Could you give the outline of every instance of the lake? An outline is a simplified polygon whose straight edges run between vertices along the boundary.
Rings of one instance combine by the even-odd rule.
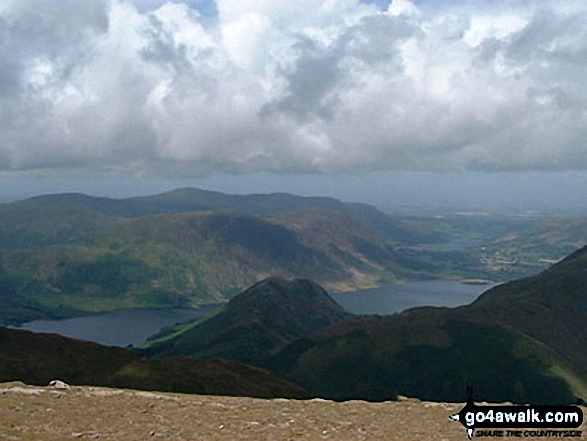
[[[348,311],[357,314],[378,314],[387,315],[401,312],[407,309],[420,306],[437,306],[454,307],[468,304],[472,302],[481,294],[495,285],[491,284],[483,285],[472,285],[453,281],[437,280],[421,281],[407,282],[378,288],[342,293],[333,293],[332,297]]]
[[[103,314],[59,320],[38,320],[26,323],[17,328],[35,332],[52,333],[81,340],[91,341],[110,346],[119,346],[136,345],[142,343],[149,337],[165,327],[208,315],[218,307],[218,305],[211,305],[195,309],[136,309],[120,310]]]
[[[35,332],[54,333],[77,339],[92,341],[105,345],[116,346],[138,345],[163,328],[172,325],[208,315],[216,309],[219,305],[211,305],[196,309],[141,309],[121,310],[105,314],[59,320],[37,320],[23,324],[20,328]],[[333,293],[332,297],[348,311],[357,314],[393,314],[417,306],[447,306],[452,307],[471,303],[483,292],[494,285],[469,285],[451,281],[426,281],[410,282],[378,288],[344,293]]]

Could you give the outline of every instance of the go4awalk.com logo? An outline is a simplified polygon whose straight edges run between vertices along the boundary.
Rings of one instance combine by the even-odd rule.
[[[460,422],[465,428],[470,440],[476,432],[476,437],[522,437],[545,438],[579,438],[583,435],[581,430],[577,430],[583,422],[583,410],[577,406],[521,406],[517,405],[507,406],[493,406],[489,405],[477,406],[472,399],[472,392],[469,388],[468,399],[466,405],[459,413],[450,416],[451,420]]]

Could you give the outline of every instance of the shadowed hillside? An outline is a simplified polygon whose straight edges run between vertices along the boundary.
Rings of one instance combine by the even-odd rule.
[[[259,217],[225,213],[200,212],[156,215],[124,220],[107,229],[88,233],[68,243],[17,250],[0,249],[0,293],[9,293],[14,305],[5,313],[4,323],[17,323],[44,311],[50,317],[110,310],[115,308],[192,306],[200,304],[224,302],[248,286],[268,276],[310,278],[330,288],[351,289],[376,286],[406,277],[427,277],[426,273],[406,270],[396,263],[392,248],[381,238],[345,214],[316,210]]]
[[[393,218],[366,204],[344,203],[334,198],[322,197],[304,197],[283,193],[243,195],[233,195],[193,188],[183,188],[155,195],[122,199],[89,196],[81,193],[68,193],[39,196],[7,204],[0,204],[0,246],[25,247],[34,245],[54,243],[63,243],[88,231],[110,225],[120,218],[134,218],[149,215],[201,211],[235,213],[254,216],[312,209],[324,210],[346,214],[362,225],[389,241],[406,244],[428,242],[441,242],[446,238],[438,233],[434,233],[425,228],[413,226],[399,219]]]
[[[572,367],[583,379],[587,379],[587,305],[587,247],[583,247],[550,268],[535,276],[498,286],[485,293],[467,309],[467,313],[479,320],[484,319],[498,322],[506,327],[515,329],[545,344],[554,351],[559,359]]]
[[[461,398],[466,384],[472,385],[480,399],[492,401],[508,400],[539,403],[568,402],[587,393],[587,361],[585,349],[587,345],[587,248],[583,248],[539,275],[498,286],[485,293],[472,305],[456,308],[417,308],[391,317],[363,317],[339,324],[292,343],[272,359],[272,370],[297,382],[315,394],[337,399],[359,398],[385,401],[397,393],[427,399],[455,401]]]
[[[6,247],[11,248],[24,248],[57,243],[67,243],[89,232],[107,228],[116,224],[120,218],[95,211],[88,207],[56,198],[55,200],[46,200],[41,197],[7,204],[0,204],[0,248]]]
[[[146,345],[145,353],[152,355],[213,356],[260,365],[267,361],[268,356],[295,339],[310,334],[351,317],[318,285],[308,280],[299,280],[289,281],[278,279],[268,279],[254,285],[231,300],[228,304],[208,318],[179,326],[152,338]]]
[[[288,286],[272,284],[272,296],[254,287],[234,299],[224,311],[213,317],[169,332],[153,343],[152,351],[164,354],[202,356],[211,354],[268,367],[273,372],[300,385],[313,395],[339,400],[362,399],[381,401],[392,399],[399,394],[430,400],[455,401],[462,399],[466,385],[472,385],[480,400],[530,402],[543,404],[571,402],[586,394],[587,300],[587,248],[575,253],[550,269],[536,276],[505,284],[492,289],[471,305],[457,308],[416,308],[394,316],[363,316],[341,321],[312,334],[308,328],[304,336],[277,339],[284,346],[277,352],[278,344],[270,343],[273,335],[283,335],[284,330],[297,328],[292,324],[312,317],[299,308],[280,307],[280,302],[287,306]]]
[[[300,388],[265,371],[260,369],[224,360],[175,358],[155,360],[144,358],[134,351],[74,340],[55,335],[37,334],[25,331],[0,328],[0,382],[17,380],[31,384],[46,385],[49,381],[58,378],[71,384],[84,385],[95,385],[139,389],[216,395],[299,398],[306,395]]]

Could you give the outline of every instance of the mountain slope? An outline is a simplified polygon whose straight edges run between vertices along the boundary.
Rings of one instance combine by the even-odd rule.
[[[317,210],[256,217],[225,213],[197,212],[147,216],[121,221],[107,229],[89,233],[68,243],[20,250],[0,249],[0,292],[11,292],[24,308],[27,302],[54,315],[108,310],[124,307],[157,307],[188,306],[225,301],[246,287],[269,276],[292,278],[299,277],[311,278],[331,289],[356,289],[391,282],[396,278],[421,277],[427,274],[406,270],[396,263],[394,250],[380,237],[344,214]],[[29,317],[23,310],[21,315],[8,316],[5,320],[19,321]]]
[[[515,329],[545,344],[574,369],[582,378],[587,378],[587,304],[587,247],[583,247],[550,268],[535,276],[498,286],[485,293],[467,309],[468,313],[478,319],[482,318],[498,322],[506,327]]]
[[[122,199],[116,199],[101,197],[94,197],[78,193],[67,193],[34,197],[17,203],[7,204],[7,207],[27,209],[41,205],[66,204],[83,207],[103,216],[133,218],[147,215],[198,211],[206,211],[236,213],[254,216],[312,209],[332,211],[346,214],[365,227],[372,230],[387,240],[404,244],[428,242],[442,242],[446,237],[423,228],[419,228],[386,215],[372,206],[355,203],[344,203],[336,199],[327,197],[305,197],[282,193],[242,195],[234,195],[192,188],[183,188],[155,195]]]
[[[308,280],[300,280],[288,281],[280,279],[270,278],[256,284],[235,297],[219,311],[208,318],[189,324],[185,324],[153,338],[146,346],[145,353],[152,355],[210,356],[236,360],[241,362],[262,365],[270,354],[296,339],[338,322],[348,319],[352,316],[343,310],[320,286]]]
[[[257,368],[223,360],[174,358],[157,360],[147,359],[132,351],[120,348],[102,346],[94,343],[78,341],[55,335],[43,334],[36,334],[26,331],[0,328],[0,382],[17,380],[31,384],[46,385],[50,381],[58,378],[71,384],[84,385],[94,385],[140,389],[216,395],[251,396],[268,398],[279,397],[301,398],[306,395],[300,388],[265,371]]]
[[[362,317],[338,324],[293,342],[273,357],[269,366],[274,372],[298,383],[314,394],[336,399],[357,399],[386,400],[399,394],[428,399],[454,401],[462,398],[467,384],[474,386],[479,399],[494,401],[512,400],[521,402],[552,403],[569,402],[587,393],[587,282],[587,247],[540,274],[493,288],[471,305],[454,309],[442,308],[417,308],[391,317]]]
[[[89,232],[108,228],[116,224],[121,219],[117,217],[97,212],[88,207],[56,198],[55,200],[38,198],[6,204],[0,204],[0,247],[17,248],[24,248],[50,244],[67,243]]]

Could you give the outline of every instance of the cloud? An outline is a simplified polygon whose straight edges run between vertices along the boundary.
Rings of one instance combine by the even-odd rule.
[[[212,9],[209,2],[152,1],[141,4],[127,0],[11,0],[0,5],[0,172],[15,173],[26,170],[186,176],[218,172],[243,173],[261,171],[335,173],[343,171],[393,170],[457,171],[462,170],[586,170],[587,92],[583,82],[587,72],[587,11],[580,2],[517,2],[503,8],[493,2],[479,1],[440,6],[395,0],[386,9],[353,0],[302,0],[285,5],[267,0],[218,0]],[[218,12],[213,21],[200,5]]]

